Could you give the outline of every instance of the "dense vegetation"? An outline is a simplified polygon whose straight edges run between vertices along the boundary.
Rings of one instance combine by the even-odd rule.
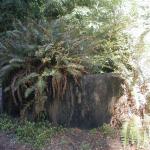
[[[1,72],[0,74],[5,84],[6,92],[11,93],[14,104],[19,107],[20,116],[25,116],[26,112],[29,108],[34,108],[34,116],[36,117],[45,112],[44,107],[47,97],[48,81],[52,86],[51,91],[53,94],[54,99],[60,99],[65,92],[68,78],[73,78],[77,84],[79,81],[79,77],[85,73],[122,72],[124,69],[131,70],[131,65],[129,64],[130,52],[129,36],[124,32],[130,20],[122,13],[121,2],[120,0],[114,0],[110,1],[102,0],[96,1],[92,0],[86,1],[80,1],[76,0],[72,2],[69,0],[61,1],[2,1],[1,4],[2,10],[1,25],[0,62]],[[11,82],[5,82],[9,80]]]

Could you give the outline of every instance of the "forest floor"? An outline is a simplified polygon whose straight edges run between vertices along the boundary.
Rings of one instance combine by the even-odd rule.
[[[46,145],[42,150],[123,150],[122,144],[121,143],[119,137],[111,138],[113,137],[107,137],[103,136],[100,132],[88,130],[81,130],[77,128],[73,128],[75,129],[68,130],[53,137]],[[11,134],[7,135],[6,133],[2,132],[0,132],[0,150],[37,150],[35,149],[34,149],[30,146],[16,142],[15,138]],[[129,147],[131,148],[127,148],[124,150],[135,150],[135,148],[133,148]]]

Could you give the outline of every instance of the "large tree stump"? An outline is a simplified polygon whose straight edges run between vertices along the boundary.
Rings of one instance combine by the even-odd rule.
[[[125,82],[125,81],[118,76],[114,74],[108,73],[109,74],[93,75],[87,75],[82,77],[80,81],[80,85],[76,84],[75,83],[70,81],[67,88],[65,95],[64,95],[62,100],[54,100],[48,104],[49,108],[48,106],[49,115],[49,119],[54,122],[60,124],[71,126],[75,126],[83,128],[87,128],[96,127],[103,124],[104,123],[109,123],[112,115],[113,108],[115,104],[123,94],[123,90],[121,85]]]

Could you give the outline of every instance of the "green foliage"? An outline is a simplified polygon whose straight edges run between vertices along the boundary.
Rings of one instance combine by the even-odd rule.
[[[67,87],[67,80],[70,76],[74,78],[75,82],[78,82],[78,78],[85,72],[84,66],[81,65],[81,60],[76,56],[71,53],[69,47],[66,47],[66,43],[63,41],[57,41],[53,40],[51,32],[50,27],[47,23],[36,24],[34,21],[30,20],[31,22],[27,25],[23,25],[20,21],[15,24],[16,30],[6,32],[6,35],[2,36],[1,48],[2,50],[0,54],[1,58],[0,57],[1,71],[0,75],[3,81],[5,81],[10,77],[10,83],[7,88],[7,92],[10,91],[12,95],[14,105],[20,105],[20,113],[23,117],[27,112],[29,108],[34,107],[34,111],[35,117],[46,111],[44,107],[47,97],[48,81],[49,77],[53,78],[49,81],[52,86],[51,92],[53,93],[53,99],[60,99],[63,95]],[[10,73],[12,75],[9,77]],[[28,98],[32,98],[29,100]]]
[[[137,125],[136,126],[135,122],[131,121],[132,122],[126,122],[123,126],[122,131],[123,139],[122,140],[125,145],[130,144],[130,141],[133,145],[136,141],[137,142],[138,139],[140,135]]]
[[[30,18],[26,17],[26,21],[19,21],[15,19],[13,30],[4,33],[0,35],[1,40],[0,45],[0,76],[4,82],[9,81],[9,83],[6,88],[6,92],[11,93],[14,104],[19,107],[20,116],[25,116],[29,109],[32,108],[35,118],[46,111],[44,107],[47,101],[47,97],[48,93],[52,93],[54,100],[61,99],[65,91],[68,86],[67,82],[69,78],[74,78],[75,83],[79,84],[79,78],[84,74],[88,72],[91,73],[116,72],[122,73],[123,70],[130,68],[130,63],[128,63],[130,56],[129,48],[130,48],[128,35],[123,32],[128,23],[127,17],[122,14],[120,6],[121,6],[121,0],[87,0],[89,1],[81,0],[74,0],[76,1],[67,0],[47,1],[44,6],[44,1],[26,1],[32,11],[29,11],[30,15],[26,15]],[[40,13],[46,13],[50,19],[47,20],[43,17],[37,21],[33,21],[33,12],[36,5]],[[49,82],[51,86],[51,91],[48,91],[48,86]]]
[[[131,119],[125,122],[124,123],[122,127],[121,133],[122,139],[123,144],[126,146],[130,144],[134,144],[137,145],[138,148],[148,148],[149,146],[149,130],[147,133],[147,129],[143,126],[145,126],[144,122],[142,126],[142,123],[139,117],[135,116],[134,115]]]
[[[37,19],[41,18],[42,14],[42,7],[45,1],[45,0],[13,0],[1,0],[0,3],[0,15],[1,13],[0,20],[0,32],[3,32],[8,30],[12,30],[13,28],[12,24],[15,19],[18,19],[24,22],[26,21],[27,17],[29,17]]]
[[[57,133],[62,132],[63,132],[64,129],[61,127],[53,127],[50,123],[45,121],[43,122],[31,122],[27,121],[23,123],[16,121],[8,116],[2,114],[0,117],[0,131],[6,131],[9,133],[15,134],[15,136],[18,141],[18,142],[22,142],[30,145],[34,148],[38,149],[42,149],[48,140],[57,134]]]
[[[114,137],[116,136],[116,130],[108,124],[104,123],[101,127],[99,127],[100,132],[105,136]]]
[[[15,132],[17,138],[20,142],[27,143],[31,145],[36,148],[40,149],[45,145],[47,141],[55,135],[56,135],[56,133],[64,131],[63,130],[63,129],[59,127],[55,128],[57,127],[52,127],[49,123],[45,122],[40,122],[36,123],[32,122],[33,123],[29,122],[25,122],[25,124],[23,125],[18,126],[16,130],[16,134]]]
[[[95,2],[92,0],[47,0],[46,6],[44,10],[44,15],[48,18],[55,19],[61,16],[63,16],[69,13],[77,6],[85,6],[92,7],[92,4]]]
[[[90,7],[80,7],[78,6],[73,9],[72,13],[68,14],[64,16],[65,21],[69,24],[70,30],[77,30],[75,37],[76,36],[80,36],[76,34],[79,32],[81,37],[81,35],[85,37],[85,39],[80,40],[80,43],[78,43],[80,51],[81,54],[84,55],[84,59],[88,62],[88,66],[93,73],[114,72],[118,72],[118,71],[122,73],[122,70],[131,68],[130,62],[129,61],[131,54],[129,40],[130,42],[130,38],[124,31],[129,23],[129,18],[122,13],[121,6],[121,1],[104,1],[100,0],[98,1],[94,1],[94,4]]]
[[[14,122],[15,121],[12,121],[10,117],[6,115],[0,115],[0,131],[7,131],[7,132],[15,129],[16,125]]]

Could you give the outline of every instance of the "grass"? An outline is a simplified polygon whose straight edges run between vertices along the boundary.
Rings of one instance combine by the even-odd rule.
[[[58,133],[61,132],[62,132],[65,130],[61,127],[55,127],[51,125],[48,121],[36,122],[31,122],[27,121],[23,123],[14,119],[6,115],[0,115],[0,131],[3,131],[9,133],[13,133],[15,136],[18,142],[25,143],[31,145],[32,145],[32,147],[37,149],[41,149],[45,146],[47,141],[49,140]]]

